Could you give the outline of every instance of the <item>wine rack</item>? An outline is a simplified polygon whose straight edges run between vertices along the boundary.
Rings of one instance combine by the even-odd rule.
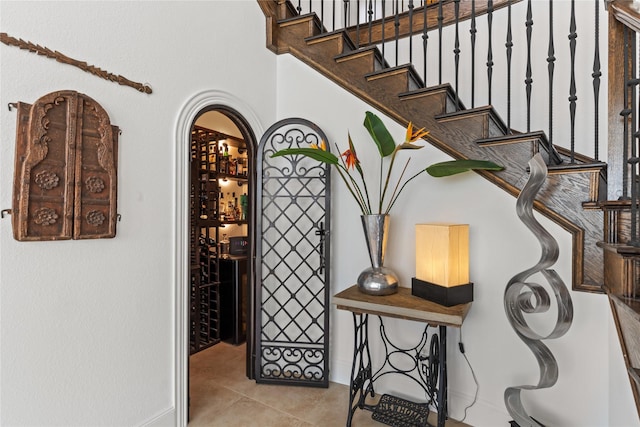
[[[239,188],[247,182],[247,158],[240,156],[231,156],[229,152],[230,143],[237,152],[246,148],[243,140],[212,130],[195,125],[192,129],[191,148],[190,201],[190,354],[197,353],[221,341],[221,286],[220,271],[221,251],[220,228],[230,224],[247,224],[240,203],[242,199],[232,192],[225,197],[220,185],[221,181],[231,181],[237,183]]]

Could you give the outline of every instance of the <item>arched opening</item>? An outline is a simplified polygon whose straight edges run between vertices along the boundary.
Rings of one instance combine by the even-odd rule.
[[[190,359],[198,354],[199,366],[205,361],[211,366],[220,365],[230,353],[236,360],[244,347],[246,377],[253,378],[250,353],[251,345],[247,345],[247,337],[251,334],[252,316],[251,303],[253,292],[253,271],[252,262],[254,250],[253,223],[253,198],[255,183],[255,154],[257,145],[253,133],[243,118],[234,110],[224,106],[214,105],[202,109],[194,119],[191,128],[189,182],[189,349]],[[189,363],[190,412],[202,409],[192,403],[205,401],[208,388],[195,386],[192,379],[202,379],[202,371],[195,372]]]
[[[201,307],[194,307],[194,286],[194,273],[200,275],[203,271],[195,265],[192,248],[203,236],[208,250],[215,249],[215,267],[219,269],[224,262],[223,273],[214,280],[219,293],[223,278],[231,287],[218,294],[223,317],[230,315],[222,335],[206,344],[205,348],[226,342],[230,345],[245,345],[246,376],[253,378],[251,359],[253,349],[252,322],[254,288],[253,283],[253,267],[255,234],[254,223],[256,132],[261,133],[262,127],[250,109],[231,95],[216,91],[207,91],[199,94],[190,100],[181,112],[176,129],[176,168],[174,250],[174,281],[176,285],[175,324],[176,337],[175,360],[176,419],[180,425],[187,425],[189,406],[189,358],[194,349],[194,333],[201,332],[192,328],[192,320]],[[195,197],[192,188],[202,168],[201,162],[196,169],[191,167],[202,159],[199,152],[196,161],[193,143],[193,132],[195,128],[211,130],[210,135],[219,134],[215,148],[210,144],[207,149],[216,150],[214,176],[208,177],[213,168],[207,165],[207,179],[212,179],[209,190],[217,189],[216,211],[210,211],[204,214],[210,222],[192,224],[195,214],[199,220],[203,220],[200,196]],[[238,288],[246,292],[238,298],[234,297]],[[205,272],[211,273],[211,265],[207,260]],[[222,185],[224,178],[229,186],[228,190]],[[208,194],[205,201],[212,207]],[[221,161],[226,163],[222,172]],[[236,254],[239,247],[243,253]],[[220,208],[224,198],[224,209]]]

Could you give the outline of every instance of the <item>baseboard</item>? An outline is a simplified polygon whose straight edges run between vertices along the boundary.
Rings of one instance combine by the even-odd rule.
[[[350,380],[352,364],[352,360],[337,360],[332,363],[330,373],[330,381],[335,383],[348,385],[350,384]]]
[[[146,420],[139,424],[139,427],[177,427],[178,425],[176,421],[176,414],[175,407],[171,407],[158,414]]]
[[[513,419],[504,406],[497,408],[494,404],[484,400],[478,399],[474,405],[467,410],[467,415],[464,423],[478,427],[509,426],[509,421]],[[452,419],[461,420],[464,416],[464,409],[473,402],[474,394],[462,393],[449,388],[448,392],[449,402],[449,415]]]

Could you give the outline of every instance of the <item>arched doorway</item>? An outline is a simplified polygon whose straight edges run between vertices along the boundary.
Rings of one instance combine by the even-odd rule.
[[[249,107],[232,95],[218,91],[207,91],[194,96],[183,108],[177,122],[176,132],[175,173],[176,171],[174,238],[174,280],[176,292],[175,305],[175,399],[176,419],[179,425],[186,425],[188,421],[188,361],[191,345],[190,317],[191,313],[191,256],[190,251],[191,231],[190,224],[191,212],[190,193],[191,187],[192,129],[198,119],[212,112],[224,117],[223,123],[236,127],[227,134],[237,131],[237,138],[244,140],[246,151],[246,185],[247,202],[246,223],[247,258],[246,267],[247,281],[246,308],[247,376],[253,377],[251,357],[253,350],[252,321],[251,316],[253,312],[253,260],[255,236],[252,206],[255,206],[255,153],[257,145],[255,134],[262,134],[262,127],[256,116]]]
[[[190,161],[189,280],[190,290],[189,351],[192,355],[224,341],[238,346],[246,342],[249,313],[250,284],[253,276],[251,259],[255,240],[252,235],[253,204],[249,203],[250,196],[254,194],[255,176],[254,160],[255,144],[253,134],[239,114],[227,107],[211,106],[201,111],[194,120],[191,129]],[[251,377],[251,371],[247,365],[247,375]]]
[[[253,233],[253,203],[249,203],[250,195],[255,194],[255,139],[251,130],[239,113],[227,107],[217,105],[205,108],[196,117],[191,127],[189,216],[189,350],[190,358],[199,352],[199,361],[206,360],[215,365],[221,363],[221,352],[213,346],[245,346],[245,370],[247,377],[252,378],[253,372],[250,355],[252,346],[245,343],[252,330],[252,305],[253,287],[248,286],[253,283],[254,238]],[[191,386],[189,390],[190,403],[202,401],[207,389]],[[196,377],[189,363],[189,384]],[[190,404],[190,414],[197,409]]]

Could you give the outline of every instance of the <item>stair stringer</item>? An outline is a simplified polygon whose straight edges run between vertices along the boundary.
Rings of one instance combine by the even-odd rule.
[[[477,144],[478,140],[505,136],[495,129],[506,131],[506,127],[491,106],[455,113],[457,117],[453,119],[445,113],[440,115],[424,114],[434,108],[428,96],[406,96],[408,92],[421,92],[425,89],[412,90],[409,86],[398,92],[398,82],[391,84],[384,78],[368,79],[367,75],[378,71],[375,60],[363,60],[372,48],[366,48],[349,52],[338,51],[349,43],[322,43],[317,18],[306,15],[300,17],[300,25],[296,25],[295,19],[288,19],[273,35],[272,42],[278,46],[277,53],[289,53],[403,126],[412,121],[415,126],[429,128],[430,134],[424,139],[453,158],[474,158],[492,160],[506,167],[503,171],[496,172],[480,171],[476,172],[517,198],[528,176],[527,163],[532,154],[532,144],[516,144],[522,148],[513,150],[510,156],[500,155],[500,146],[490,147]],[[597,186],[601,184],[604,172],[602,166],[590,167],[583,165],[563,170],[551,171],[534,204],[536,210],[572,234],[572,289],[590,292],[603,292],[603,252],[596,244],[601,241],[603,230],[603,212],[596,208],[600,191]],[[389,78],[411,80],[398,73],[396,66]],[[391,92],[387,89],[395,85],[396,90]],[[313,38],[313,43],[307,43],[309,38]],[[355,61],[348,61],[350,55]],[[330,36],[335,41],[335,33]]]

